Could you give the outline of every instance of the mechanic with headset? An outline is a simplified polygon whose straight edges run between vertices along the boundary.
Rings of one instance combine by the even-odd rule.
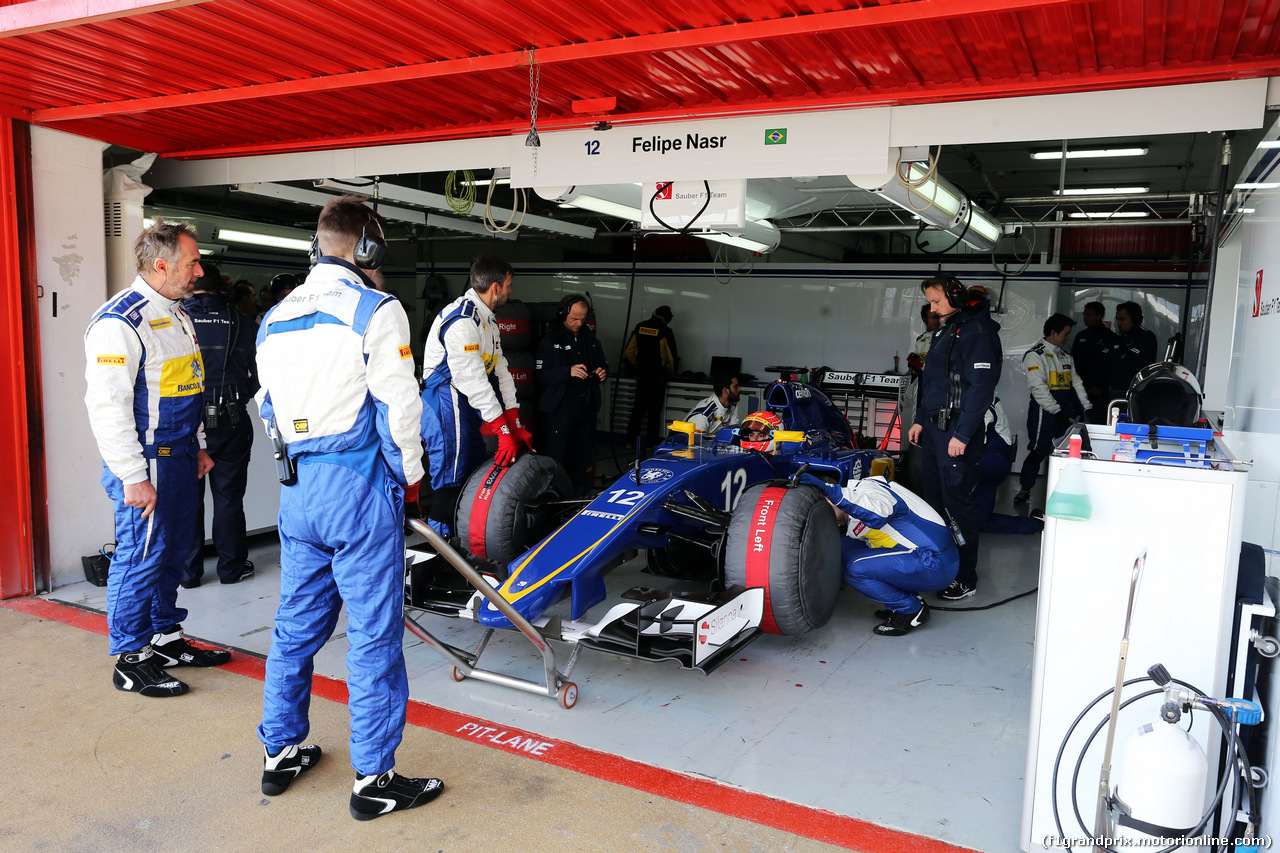
[[[274,276],[268,286],[260,294],[260,312],[255,320],[260,324],[266,312],[292,292],[299,284],[299,276],[289,273],[281,273]]]
[[[971,294],[953,274],[939,273],[921,283],[921,290],[943,324],[935,335],[922,372],[919,403],[909,434],[910,443],[921,445],[924,498],[952,528],[959,548],[959,569],[956,579],[938,595],[945,600],[956,601],[975,594],[977,587],[977,559],[980,524],[975,499],[980,459],[985,441],[984,414],[991,405],[1000,376],[1003,356],[998,324],[991,319],[989,302],[979,293]]]
[[[512,268],[507,262],[486,254],[471,264],[469,289],[440,312],[429,330],[423,363],[422,432],[429,461],[433,499],[427,522],[444,537],[452,536],[454,510],[464,483],[485,455],[483,434],[498,436],[497,465],[511,464],[522,446],[532,450],[531,435],[520,421],[514,383],[502,352],[494,310],[505,304],[511,292]]]
[[[196,280],[193,295],[183,303],[192,319],[205,370],[203,409],[206,449],[215,464],[206,478],[213,500],[213,542],[218,554],[217,574],[222,584],[233,584],[253,576],[254,566],[247,558],[246,521],[243,506],[253,439],[253,428],[245,406],[258,389],[255,349],[256,327],[227,301],[223,279],[214,267],[205,265],[205,274]],[[198,491],[197,518],[193,549],[182,586],[189,588],[200,586],[204,571],[205,491],[202,483]]]
[[[601,343],[585,322],[590,305],[582,294],[568,294],[560,300],[556,320],[537,346],[535,373],[538,390],[540,445],[543,453],[552,457],[563,466],[572,483],[575,497],[584,494],[590,485],[586,470],[593,459],[597,412],[601,404],[600,386],[608,376],[608,366]]]
[[[929,621],[930,609],[918,592],[941,590],[956,579],[959,552],[943,519],[928,503],[901,485],[877,476],[851,481],[842,488],[805,472],[799,481],[820,488],[837,511],[837,520],[843,523],[843,515],[848,515],[848,529],[842,541],[843,576],[846,582],[870,599],[886,605],[875,614],[884,621],[872,630],[878,636],[902,636]]]
[[[113,503],[116,546],[108,577],[107,607],[110,653],[118,656],[112,676],[115,688],[149,697],[177,696],[187,692],[188,685],[164,672],[163,666],[217,666],[230,660],[229,652],[195,648],[185,640],[180,624],[187,611],[177,607],[178,587],[184,576],[195,532],[198,481],[215,465],[203,447],[201,420],[205,369],[189,316],[179,301],[192,293],[192,282],[203,272],[194,232],[188,225],[166,223],[159,218],[139,236],[133,247],[138,274],[129,289],[110,298],[92,317],[84,335],[87,389],[85,395],[90,424],[103,461],[101,483]]]
[[[322,755],[319,745],[306,744],[313,658],[331,637],[342,609],[346,607],[351,724],[350,759],[356,775],[348,811],[360,821],[428,803],[444,789],[440,780],[397,776],[393,769],[406,718],[407,680],[403,653],[404,507],[414,501],[423,473],[419,435],[421,402],[414,376],[408,319],[399,301],[375,290],[365,271],[378,268],[387,254],[382,218],[356,197],[345,196],[328,201],[320,213],[313,251],[315,265],[303,284],[269,311],[258,334],[259,412],[285,458],[278,461],[283,485],[280,508],[281,572],[280,601],[265,672],[263,714],[258,734],[264,746],[263,794],[281,795],[298,775],[314,767]]]
[[[721,373],[712,377],[713,394],[701,400],[689,411],[684,420],[693,424],[699,433],[715,437],[721,428],[734,426],[737,421],[737,406],[741,393],[739,376],[735,374]]]
[[[1015,504],[1027,504],[1030,499],[1030,489],[1034,486],[1042,461],[1051,454],[1054,441],[1064,435],[1074,419],[1081,419],[1090,407],[1089,399],[1081,378],[1072,368],[1073,357],[1063,349],[1075,322],[1063,313],[1055,313],[1043,323],[1044,338],[1023,355],[1023,364],[1027,372],[1030,400],[1027,418],[1028,440],[1027,454],[1020,473],[1020,489],[1013,499]]]
[[[652,442],[660,440],[665,433],[662,423],[666,386],[669,379],[674,376],[678,362],[678,356],[675,338],[669,326],[674,316],[669,306],[663,305],[655,309],[650,318],[638,324],[632,332],[624,352],[625,359],[635,370],[635,395],[627,433],[639,449],[647,448]]]
[[[1123,302],[1115,308],[1114,323],[1119,337],[1110,350],[1107,367],[1109,379],[1111,399],[1122,399],[1127,397],[1129,386],[1139,370],[1157,361],[1157,341],[1153,332],[1143,327],[1143,309],[1136,301]]]

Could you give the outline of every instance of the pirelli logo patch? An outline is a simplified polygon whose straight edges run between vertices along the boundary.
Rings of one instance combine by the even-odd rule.
[[[399,353],[402,360],[407,359],[412,357],[412,349],[408,344],[403,346],[399,347]]]
[[[153,330],[157,330],[171,327],[173,325],[171,319],[167,317],[148,321],[149,325]]]
[[[158,446],[157,449],[157,457],[171,457],[171,448],[166,446]]]
[[[97,358],[97,364],[101,365],[126,366],[126,357],[123,355],[99,355]]]
[[[642,327],[638,330],[639,334],[650,336],[656,336],[659,334],[659,330],[655,328],[651,327]]]
[[[293,428],[296,433],[305,433],[309,432],[309,424],[307,419],[295,419],[293,422]]]
[[[473,353],[479,352],[479,344],[472,344],[470,345],[464,345],[464,352]]]

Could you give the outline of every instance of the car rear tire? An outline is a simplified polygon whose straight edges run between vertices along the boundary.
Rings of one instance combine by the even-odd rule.
[[[501,469],[488,460],[469,477],[462,490],[457,509],[455,530],[466,550],[475,556],[489,560],[502,570],[546,533],[538,507],[542,500],[568,498],[572,493],[572,486],[560,465],[551,457],[523,452],[511,466]],[[491,496],[481,494],[490,480]]]
[[[728,528],[725,558],[725,584],[767,590],[761,629],[769,633],[798,636],[821,627],[831,618],[841,583],[840,535],[833,512],[820,490],[806,486],[786,488],[779,482],[758,484],[746,490],[734,511]]]

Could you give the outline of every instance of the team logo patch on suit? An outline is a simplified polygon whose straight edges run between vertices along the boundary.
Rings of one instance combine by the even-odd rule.
[[[464,346],[464,352],[472,353],[475,352],[479,352],[479,344],[468,344]]]
[[[182,356],[168,359],[164,362],[161,372],[160,389],[161,397],[176,397],[189,396],[202,393],[204,389],[203,376],[203,363],[199,353],[192,356]]]
[[[656,336],[660,333],[657,328],[641,326],[637,331],[641,334],[648,336]]]
[[[97,358],[97,364],[101,365],[122,366],[126,366],[126,357],[123,355],[99,355]]]
[[[152,329],[157,330],[172,327],[172,320],[167,317],[156,319],[149,321],[149,325]]]
[[[407,359],[412,357],[412,350],[410,346],[406,345],[399,347],[399,353],[402,360]]]
[[[166,446],[157,447],[157,457],[171,457],[171,448]]]
[[[305,433],[309,432],[309,424],[307,419],[295,419],[293,422],[293,426],[295,433]]]

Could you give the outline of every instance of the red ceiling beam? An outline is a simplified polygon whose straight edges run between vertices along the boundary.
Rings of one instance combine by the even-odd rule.
[[[0,39],[67,28],[198,4],[208,0],[27,0],[0,8]]]
[[[655,122],[733,116],[764,115],[777,113],[939,103],[1127,89],[1254,78],[1280,75],[1280,58],[1244,63],[1197,63],[1193,66],[1100,74],[1084,74],[1050,80],[1021,80],[997,83],[916,86],[877,91],[860,99],[846,96],[777,99],[609,115],[609,121],[617,128]],[[529,123],[523,119],[504,122],[487,121],[475,124],[331,137],[159,152],[174,159],[201,159],[286,153],[495,136],[527,133]],[[539,116],[540,132],[591,127],[598,117],[565,116]],[[102,138],[98,133],[76,130],[92,138]]]
[[[646,55],[748,41],[759,41],[829,32],[913,24],[969,16],[1019,12],[1043,7],[1078,5],[1089,0],[916,0],[904,3],[678,31],[540,48],[534,51],[519,51],[286,81],[154,97],[33,111],[32,122],[40,124],[252,99],[259,99],[382,85],[524,67],[533,59],[540,66],[637,54]]]

